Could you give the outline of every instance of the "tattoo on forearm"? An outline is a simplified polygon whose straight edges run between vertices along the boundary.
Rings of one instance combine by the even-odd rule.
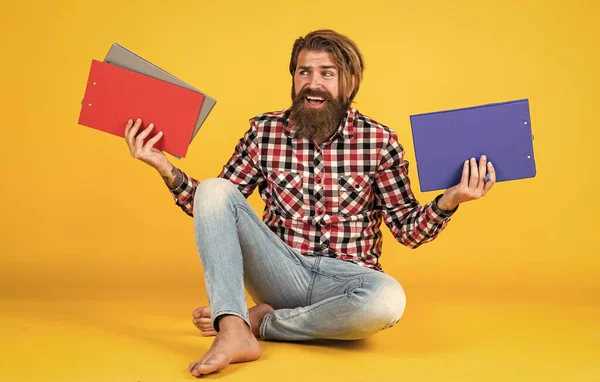
[[[169,180],[170,180],[170,176],[163,176],[163,179],[167,186],[171,188],[175,188],[177,186],[182,183],[183,177],[182,172],[174,166],[173,166],[171,170],[171,175],[173,176],[173,180],[172,184]]]
[[[172,173],[175,177],[173,184],[174,186],[178,186],[182,183],[183,179],[183,177],[182,172],[178,169],[174,167],[173,166]]]

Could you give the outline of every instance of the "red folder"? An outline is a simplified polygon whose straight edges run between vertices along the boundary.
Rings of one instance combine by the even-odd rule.
[[[203,94],[101,61],[93,60],[90,71],[79,118],[79,124],[112,134],[124,138],[124,132],[127,120],[141,118],[143,123],[139,131],[153,122],[154,128],[146,139],[146,141],[162,130],[163,136],[153,147],[180,157],[185,157],[200,110],[204,98]]]

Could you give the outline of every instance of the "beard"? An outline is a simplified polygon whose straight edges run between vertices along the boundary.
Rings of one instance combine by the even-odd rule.
[[[296,137],[311,139],[319,143],[323,142],[329,138],[337,129],[340,125],[345,115],[347,107],[339,97],[335,100],[327,91],[320,91],[306,88],[293,98],[293,104],[291,109],[290,118],[293,122],[296,128]],[[308,107],[305,102],[307,96],[319,97],[324,99],[323,106],[317,109]]]

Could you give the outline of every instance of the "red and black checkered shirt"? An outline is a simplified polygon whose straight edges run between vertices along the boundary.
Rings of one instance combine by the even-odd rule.
[[[418,203],[411,190],[408,175],[408,163],[404,158],[403,148],[398,142],[396,133],[387,127],[361,114],[355,109],[350,109],[336,133],[320,146],[308,139],[295,137],[295,129],[288,110],[263,114],[250,120],[250,128],[240,140],[232,156],[219,175],[235,184],[247,199],[257,187],[265,204],[263,219],[264,223],[290,246],[303,254],[334,257],[378,270],[382,270],[379,260],[382,250],[381,221],[385,222],[396,239],[407,247],[415,248],[434,239],[447,225],[453,212],[445,212],[437,207],[437,199],[423,206]],[[176,202],[188,215],[193,216],[193,197],[198,181],[184,173],[184,182],[172,191]]]

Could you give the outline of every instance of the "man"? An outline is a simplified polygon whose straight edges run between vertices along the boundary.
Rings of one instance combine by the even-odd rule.
[[[315,339],[361,339],[395,325],[405,310],[405,292],[396,280],[383,272],[379,262],[382,248],[381,221],[385,222],[397,240],[412,249],[437,238],[461,203],[484,196],[496,181],[493,167],[484,157],[464,162],[462,181],[422,207],[414,198],[408,177],[408,164],[403,158],[404,152],[393,131],[350,107],[362,81],[363,57],[353,41],[331,30],[318,30],[296,40],[291,54],[292,107],[283,111],[263,114],[250,120],[250,126],[218,178],[199,182],[173,166],[162,152],[153,148],[162,132],[144,142],[153,128],[152,123],[140,133],[141,120],[127,122],[125,136],[132,156],[152,166],[161,174],[179,206],[193,218],[197,247],[205,273],[207,294],[211,307],[200,307],[193,312],[193,321],[205,336],[217,335],[209,351],[188,368],[195,377],[220,370],[231,363],[257,360],[262,353],[257,339],[291,341]],[[246,199],[257,186],[265,205],[262,221],[252,210]],[[247,310],[244,287],[257,305]],[[487,172],[490,181],[483,181]]]

